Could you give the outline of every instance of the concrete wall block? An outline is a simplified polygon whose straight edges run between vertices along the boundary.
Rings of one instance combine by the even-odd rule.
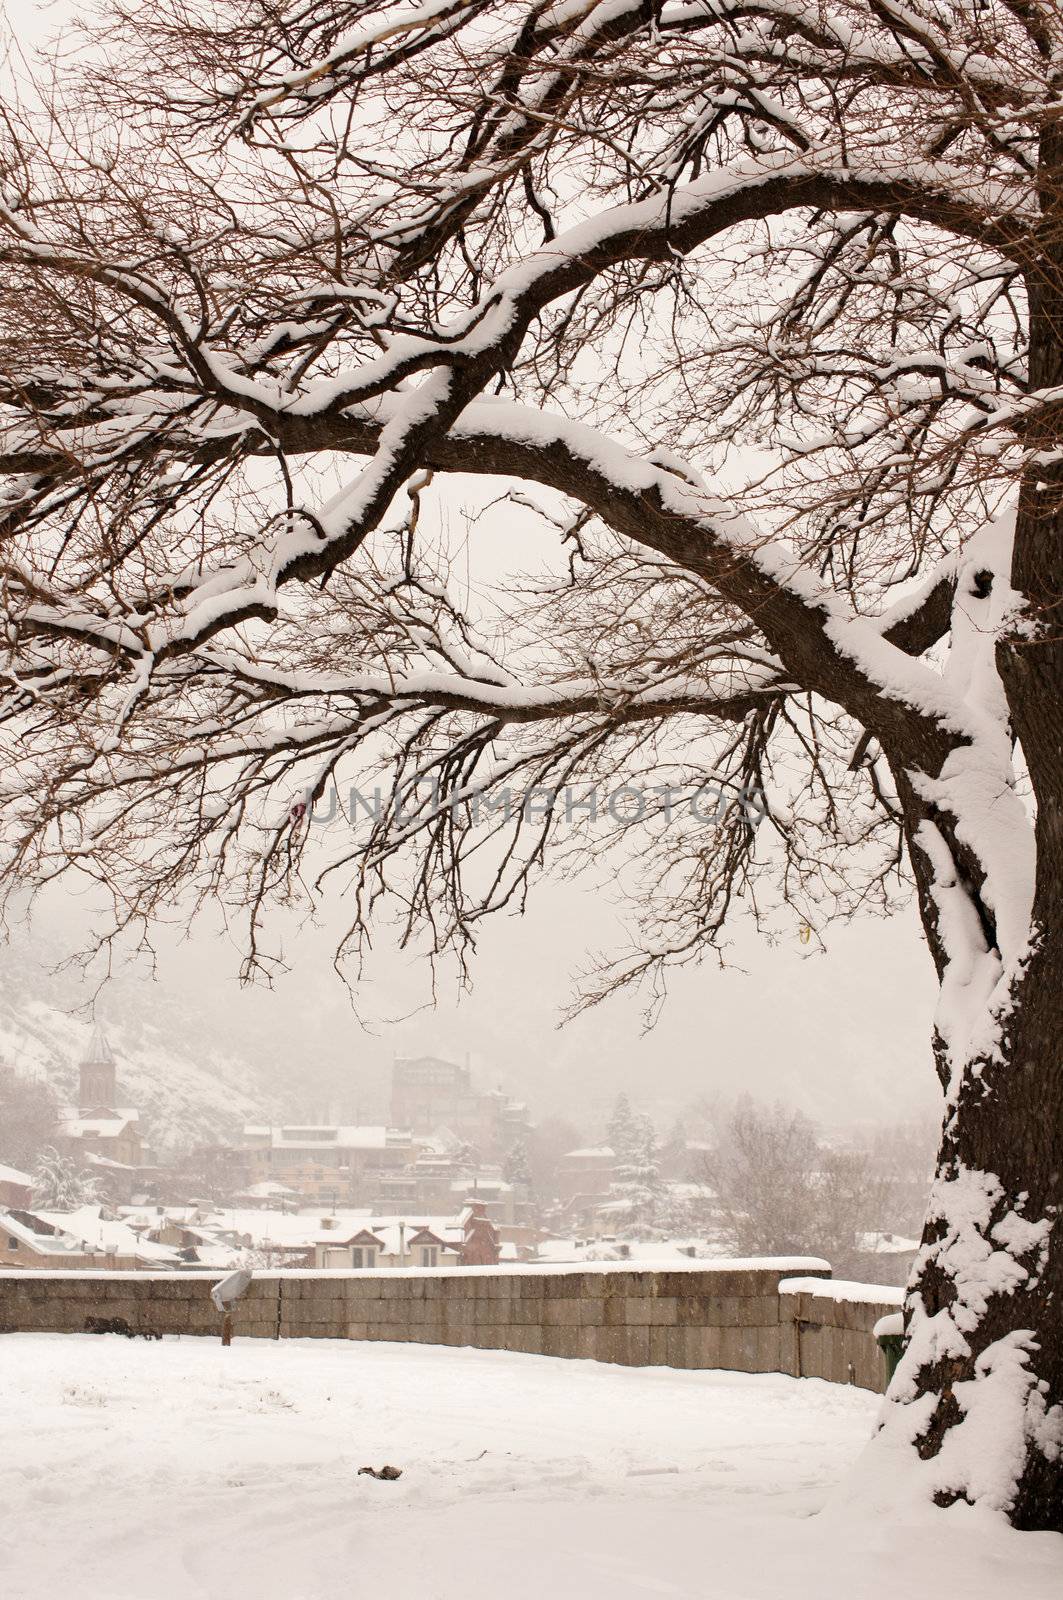
[[[649,1352],[649,1364],[653,1366],[666,1366],[670,1364],[668,1357],[668,1338],[669,1334],[678,1330],[662,1325],[650,1327]]]
[[[542,1326],[544,1299],[515,1299],[505,1304],[502,1314],[502,1318],[506,1324],[516,1326]]]
[[[614,1327],[604,1326],[595,1331],[595,1343],[598,1359],[608,1363],[625,1363],[629,1344],[629,1334],[637,1330],[630,1330],[625,1326]]]
[[[509,1351],[531,1354],[542,1354],[542,1327],[528,1324],[508,1326],[504,1331],[504,1348]]]
[[[581,1330],[575,1325],[544,1326],[542,1333],[542,1351],[543,1355],[569,1359],[577,1357],[582,1353],[582,1347],[580,1342]]]
[[[776,1326],[780,1319],[778,1294],[771,1294],[742,1299],[740,1302],[743,1325],[757,1327]]]
[[[881,1318],[896,1311],[898,1307],[881,1303],[857,1302],[843,1302],[836,1308],[840,1312],[839,1323],[842,1327],[870,1335],[876,1322]]]
[[[523,1292],[521,1278],[512,1273],[500,1272],[485,1275],[476,1279],[478,1297],[482,1296],[487,1299],[511,1301]]]
[[[175,1289],[183,1291],[184,1295],[190,1298],[196,1298],[196,1291],[200,1289],[203,1299],[209,1299],[209,1291],[215,1285],[204,1280],[187,1279],[172,1285],[164,1281],[158,1281],[150,1285],[153,1291],[151,1298],[167,1298],[166,1294],[157,1292]],[[283,1286],[284,1280],[265,1277],[253,1277],[240,1299],[244,1303],[260,1299],[276,1300],[279,1287]]]
[[[579,1326],[589,1328],[597,1328],[605,1325],[607,1302],[601,1297],[581,1298],[578,1303],[579,1317]]]
[[[602,1309],[602,1325],[606,1327],[625,1327],[627,1323],[627,1298],[620,1295],[612,1294],[603,1298],[601,1303]]]
[[[697,1369],[717,1369],[726,1365],[723,1356],[723,1343],[726,1331],[716,1327],[676,1329],[677,1341],[672,1347],[675,1356],[674,1365]]]
[[[745,1327],[727,1328],[721,1330],[720,1355],[721,1366],[726,1369],[744,1372],[755,1372],[761,1370],[758,1364],[757,1337],[758,1330]]]
[[[542,1325],[547,1328],[560,1326],[574,1328],[580,1325],[581,1302],[577,1299],[559,1299],[549,1298],[542,1301]]]
[[[760,1275],[741,1270],[737,1271],[721,1270],[677,1270],[658,1272],[655,1276],[657,1294],[685,1298],[706,1296],[711,1298],[760,1292],[759,1281]]]
[[[743,1325],[745,1301],[736,1296],[713,1295],[709,1296],[699,1294],[676,1300],[678,1325],[699,1326],[732,1327]]]
[[[353,1277],[337,1279],[337,1283],[342,1289],[343,1297],[350,1303],[382,1299],[382,1280],[377,1277]]]
[[[658,1274],[648,1270],[624,1269],[611,1270],[604,1275],[609,1285],[607,1293],[619,1294],[627,1298],[652,1296],[657,1290]]]
[[[780,1321],[777,1330],[779,1356],[777,1370],[787,1375],[795,1377],[799,1376],[798,1330],[796,1322],[786,1318]]]
[[[756,1348],[757,1370],[763,1372],[774,1372],[783,1370],[783,1341],[788,1332],[777,1323],[773,1326],[756,1328]]]
[[[437,1303],[428,1301],[423,1298],[419,1298],[409,1303],[404,1309],[404,1314],[412,1327],[421,1328],[442,1319]]]
[[[622,1360],[623,1364],[637,1366],[649,1365],[650,1357],[650,1347],[649,1340],[650,1330],[648,1326],[629,1326],[626,1330],[626,1350]]]
[[[482,1349],[505,1349],[507,1335],[509,1331],[505,1325],[499,1323],[493,1326],[485,1326],[478,1324],[475,1329],[475,1347]]]
[[[478,1328],[485,1330],[503,1324],[507,1319],[505,1302],[474,1299],[466,1302],[465,1307],[466,1319]]]
[[[846,1329],[841,1331],[842,1356],[846,1364],[846,1378],[857,1386],[880,1393],[885,1391],[885,1361],[883,1355],[871,1333],[865,1330]]]
[[[540,1278],[542,1285],[542,1298],[551,1300],[577,1298],[582,1294],[581,1284],[586,1274],[573,1272],[544,1274]]]
[[[463,1292],[446,1296],[442,1302],[447,1319],[451,1321],[471,1323],[474,1319],[476,1302],[471,1299]]]
[[[392,1301],[412,1301],[415,1297],[415,1289],[420,1288],[420,1280],[413,1278],[398,1277],[391,1279],[380,1279],[380,1295],[382,1299]]]
[[[371,1324],[379,1324],[395,1320],[392,1303],[381,1300],[368,1300],[353,1307],[351,1303],[347,1301],[346,1310],[349,1318],[361,1320]]]
[[[344,1300],[326,1299],[322,1297],[315,1300],[300,1302],[297,1313],[300,1319],[312,1325],[345,1323],[348,1319],[348,1303]]]
[[[821,1325],[802,1321],[800,1328],[800,1367],[802,1376],[822,1378],[830,1381],[832,1362],[831,1338],[834,1330]]]
[[[418,1342],[409,1325],[404,1321],[389,1321],[375,1324],[376,1336],[380,1340],[399,1343]]]

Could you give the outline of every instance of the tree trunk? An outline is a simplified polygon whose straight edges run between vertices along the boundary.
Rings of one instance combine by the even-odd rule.
[[[1063,1531],[1063,1242],[1059,1221],[1063,1190],[1063,938],[1044,939],[1031,959],[1014,999],[999,1058],[971,1063],[947,1115],[930,1207],[905,1317],[911,1342],[890,1394],[916,1421],[911,1434],[938,1504],[964,1499],[996,1505],[1019,1528]]]
[[[1023,443],[1031,453],[1019,500],[1010,583],[1020,605],[995,655],[1013,734],[1020,744],[1036,808],[1030,947],[1024,952],[1001,952],[994,900],[969,853],[950,839],[958,879],[978,913],[989,951],[1000,956],[1007,989],[986,1012],[993,1044],[974,1049],[960,1071],[938,1059],[949,1097],[931,1204],[905,1312],[909,1345],[891,1390],[886,1427],[906,1429],[924,1463],[934,1498],[945,1505],[961,1498],[996,1505],[1019,1528],[1063,1531],[1063,918],[1063,463],[1053,458],[1063,445],[1059,407],[1047,406],[1034,413]],[[1045,215],[1044,260],[1030,279],[1030,386],[1035,391],[1063,386],[1063,222],[1060,187],[1053,183],[1041,195]],[[913,852],[925,924],[940,972],[947,973],[948,958],[935,910],[930,866]],[[1045,154],[1053,172],[1063,172],[1063,135],[1052,129]]]

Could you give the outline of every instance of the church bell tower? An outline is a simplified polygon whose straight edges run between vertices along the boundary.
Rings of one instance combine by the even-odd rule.
[[[84,1113],[90,1110],[101,1108],[113,1109],[116,1101],[116,1066],[113,1053],[102,1027],[96,1026],[86,1055],[80,1066],[79,1109]]]

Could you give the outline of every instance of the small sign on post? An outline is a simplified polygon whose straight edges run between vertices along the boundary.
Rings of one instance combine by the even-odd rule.
[[[210,1297],[215,1307],[222,1315],[222,1344],[224,1348],[231,1344],[232,1330],[231,1305],[240,1298],[252,1282],[253,1274],[250,1269],[238,1269],[212,1287]]]

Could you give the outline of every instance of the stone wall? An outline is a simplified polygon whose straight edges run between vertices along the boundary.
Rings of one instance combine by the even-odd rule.
[[[900,1288],[868,1285],[807,1276],[780,1281],[780,1323],[792,1329],[792,1371],[796,1376],[815,1377],[838,1383],[849,1383],[880,1392],[885,1388],[885,1363],[872,1331],[877,1320],[902,1306],[904,1291]]]
[[[416,1272],[281,1271],[259,1273],[232,1311],[233,1336],[350,1338],[470,1346],[637,1365],[661,1365],[817,1376],[881,1389],[885,1370],[870,1328],[893,1304],[889,1290],[871,1290],[860,1305],[830,1295],[825,1262],[692,1262],[689,1267],[486,1268]],[[219,1335],[222,1322],[208,1295],[219,1273],[0,1273],[0,1333],[27,1331],[85,1332],[106,1328],[144,1334]],[[779,1288],[796,1269],[806,1274]]]

